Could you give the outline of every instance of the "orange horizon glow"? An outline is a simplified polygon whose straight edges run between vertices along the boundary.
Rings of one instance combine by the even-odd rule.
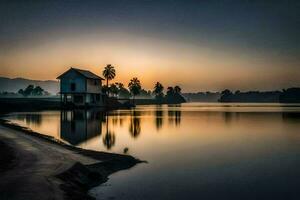
[[[255,89],[277,89],[300,85],[300,71],[296,69],[299,63],[290,59],[281,58],[273,55],[261,55],[253,52],[220,46],[218,47],[205,43],[201,45],[191,43],[180,40],[165,40],[122,33],[117,34],[99,33],[99,35],[62,35],[47,39],[44,38],[30,45],[22,45],[11,49],[0,55],[0,76],[10,77],[11,78],[20,77],[39,80],[55,80],[57,76],[71,67],[75,67],[89,70],[97,74],[102,76],[102,71],[106,64],[112,64],[116,68],[117,77],[109,83],[118,82],[122,82],[126,87],[131,77],[138,77],[141,81],[143,88],[151,90],[157,81],[161,82],[165,87],[176,85],[180,85],[184,91],[195,91],[220,90],[225,88],[246,90]]]

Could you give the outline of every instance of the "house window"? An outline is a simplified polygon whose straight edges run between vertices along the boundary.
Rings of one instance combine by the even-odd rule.
[[[98,83],[98,81],[96,80],[94,80],[94,85],[97,85]]]
[[[71,91],[75,91],[76,89],[76,84],[75,83],[71,83]]]

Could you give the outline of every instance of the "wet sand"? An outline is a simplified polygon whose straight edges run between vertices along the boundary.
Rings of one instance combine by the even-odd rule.
[[[94,199],[86,193],[92,187],[98,185],[107,181],[109,175],[117,171],[130,168],[141,162],[131,156],[84,150],[56,142],[52,138],[46,137],[16,125],[8,124],[7,121],[1,120],[0,131],[0,152],[1,156],[0,163],[0,199],[20,200],[29,199],[33,200],[38,199]]]

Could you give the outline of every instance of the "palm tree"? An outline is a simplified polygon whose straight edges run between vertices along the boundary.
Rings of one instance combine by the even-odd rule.
[[[103,75],[106,79],[106,88],[108,88],[108,81],[114,79],[115,75],[116,77],[116,73],[114,67],[115,66],[110,65],[112,64],[106,64],[108,65],[104,68],[103,73]]]
[[[119,89],[116,84],[111,84],[109,90],[113,95],[113,96],[117,96],[119,92]]]
[[[133,101],[135,101],[135,96],[139,94],[141,89],[141,84],[139,80],[137,79],[139,78],[133,77],[135,78],[131,79],[128,85],[128,87],[133,96]]]
[[[181,88],[179,86],[175,86],[174,88],[172,87],[168,87],[167,90],[166,101],[170,104],[177,104],[181,103],[186,102],[185,98],[181,95]]]
[[[115,83],[118,88],[119,89],[124,88],[124,84],[120,82],[116,82],[118,83]]]
[[[174,92],[177,94],[181,93],[181,88],[180,87],[176,85],[174,88]]]
[[[130,92],[125,88],[123,83],[118,82],[117,84],[116,82],[116,85],[118,89],[118,97],[121,98],[130,98]]]
[[[168,87],[167,90],[167,95],[169,96],[173,96],[174,94],[174,88],[172,87]]]
[[[155,93],[156,97],[161,97],[162,96],[164,87],[163,86],[161,83],[157,82],[154,87],[154,91],[153,92]]]

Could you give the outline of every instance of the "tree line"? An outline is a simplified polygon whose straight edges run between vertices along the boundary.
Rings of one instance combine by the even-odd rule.
[[[28,85],[26,88],[22,89],[21,88],[18,92],[18,94],[25,96],[25,97],[30,96],[35,96],[50,95],[50,93],[46,91],[42,88],[40,86]]]
[[[259,91],[252,91],[242,92],[238,90],[234,92],[228,89],[224,90],[221,92],[221,96],[219,100],[219,102],[272,102],[293,103],[300,103],[300,88],[298,88],[294,87],[294,88],[283,89],[282,91],[267,91],[263,92]]]
[[[115,83],[109,84],[109,81],[113,80],[116,76],[116,72],[115,67],[110,64],[107,64],[102,73],[106,80],[106,84],[103,88],[103,92],[109,96],[123,98],[128,98],[132,97],[134,100],[136,96],[138,96],[146,98],[150,98],[154,97],[159,103],[167,102],[176,103],[180,103],[185,102],[184,98],[181,94],[181,88],[177,85],[173,87],[169,86],[167,89],[166,94],[164,94],[164,86],[159,82],[157,82],[154,86],[153,90],[148,90],[148,91],[142,88],[141,82],[137,77],[133,77],[128,84],[128,89],[124,87],[124,83]]]

